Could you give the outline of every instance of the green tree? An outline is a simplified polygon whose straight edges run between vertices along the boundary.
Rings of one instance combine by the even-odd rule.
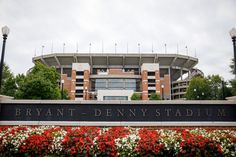
[[[22,86],[25,80],[26,76],[23,74],[18,74],[17,76],[16,74],[15,81],[17,87],[18,87]]]
[[[133,93],[131,97],[131,100],[141,100],[141,94],[137,93]]]
[[[15,79],[13,74],[10,69],[8,65],[4,64],[3,67],[2,83],[2,86],[0,90],[0,94],[9,96],[13,96],[14,98],[15,94],[17,87],[15,83]]]
[[[70,98],[68,91],[65,89],[63,91],[63,99],[65,100],[69,100]]]
[[[210,89],[211,87],[211,92],[210,99],[214,100],[218,100],[222,99],[222,81],[223,81],[221,77],[218,75],[209,75],[207,78],[207,79],[209,83]]]
[[[160,95],[156,93],[151,93],[149,100],[161,100]]]
[[[186,95],[185,95],[187,100],[209,100],[210,98],[211,91],[208,80],[202,77],[195,77],[190,81],[189,85],[188,89],[187,87]]]
[[[25,77],[20,75],[18,77],[18,83],[19,87],[16,93],[16,98],[21,99],[60,99],[61,97],[60,90],[58,86],[58,80],[60,79],[60,75],[57,72],[55,68],[46,66],[40,63],[36,63],[32,70]]]
[[[223,89],[224,91],[224,98],[229,97],[233,96],[232,95],[232,87],[230,87],[228,86],[228,82],[223,81],[224,85],[223,84],[224,89],[221,88],[220,93],[221,99],[223,99]]]
[[[234,95],[235,97],[236,93],[236,80],[232,80],[230,81],[231,87],[231,91],[233,96]]]

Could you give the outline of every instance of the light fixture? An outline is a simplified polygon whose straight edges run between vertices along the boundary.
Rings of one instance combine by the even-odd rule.
[[[0,66],[0,92],[1,90],[2,79],[3,73],[3,66],[4,62],[5,48],[7,38],[10,31],[10,30],[7,26],[3,26],[5,27],[2,27],[3,42],[2,49],[1,59]]]
[[[9,34],[10,30],[7,26],[3,26],[5,27],[2,27],[2,32],[3,36],[6,35],[7,36]]]
[[[61,83],[64,84],[64,80],[61,80]]]
[[[234,56],[234,68],[235,80],[236,78],[236,29],[234,28],[232,28],[229,33],[232,39],[233,44]]]
[[[236,38],[236,29],[234,28],[232,28],[229,33],[231,34],[229,35],[233,38]]]

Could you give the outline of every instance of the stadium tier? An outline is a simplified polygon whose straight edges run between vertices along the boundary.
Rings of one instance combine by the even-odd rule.
[[[71,99],[74,100],[130,100],[133,93],[140,93],[142,100],[148,100],[152,92],[160,95],[162,99],[168,100],[175,99],[183,99],[189,81],[192,77],[192,75],[199,74],[204,75],[200,70],[193,68],[198,63],[198,59],[190,56],[175,54],[165,54],[143,53],[125,53],[121,54],[107,53],[54,53],[38,56],[33,58],[33,62],[40,62],[48,66],[54,66],[61,75],[61,79],[63,83],[63,87],[68,91]],[[188,77],[183,78],[184,74]]]

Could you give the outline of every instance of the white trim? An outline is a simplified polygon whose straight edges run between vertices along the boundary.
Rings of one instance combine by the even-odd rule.
[[[76,101],[83,101],[83,98],[75,98]]]
[[[148,86],[148,90],[156,90],[156,87],[152,87]]]
[[[76,75],[76,79],[83,79],[85,77],[82,75]]]
[[[83,90],[84,89],[83,86],[76,86],[76,89],[82,89]]]
[[[98,121],[100,122],[92,121],[0,121],[0,125],[51,125],[70,126],[204,126],[208,127],[212,126],[227,127],[236,127],[236,122],[200,122],[202,121],[196,122],[179,122],[181,121],[175,122],[170,122],[166,121],[160,122],[140,122],[136,121],[132,122],[124,122],[118,121],[120,122],[106,121]]]
[[[148,79],[156,79],[156,77],[154,76],[148,76]]]

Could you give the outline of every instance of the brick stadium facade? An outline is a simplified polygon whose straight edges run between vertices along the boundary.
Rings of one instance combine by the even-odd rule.
[[[182,75],[187,74],[189,79],[195,65],[198,63],[198,59],[193,57],[178,54],[174,54],[132,53],[127,54],[97,53],[54,53],[51,54],[34,57],[32,62],[36,62],[38,61],[46,65],[55,67],[61,75],[61,80],[65,80],[63,86],[69,93],[71,99],[74,100],[130,100],[131,95],[135,92],[142,94],[142,100],[148,100],[151,93],[158,93],[162,99],[168,100],[175,99],[182,99],[184,94],[186,91],[188,79],[184,80]],[[178,88],[178,82],[186,82],[186,86],[182,86]]]

